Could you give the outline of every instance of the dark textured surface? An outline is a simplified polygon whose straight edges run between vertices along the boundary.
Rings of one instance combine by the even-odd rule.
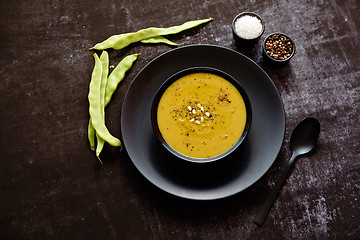
[[[199,1],[92,1],[7,1],[0,1],[0,46],[2,51],[0,64],[0,239],[360,239],[359,215],[360,169],[359,123],[360,61],[359,47],[360,5],[358,0],[260,1],[233,1],[229,0]],[[214,21],[195,29],[170,37],[175,41],[190,44],[205,43],[228,47],[245,54],[259,64],[270,76],[280,92],[286,112],[286,131],[283,146],[277,159],[266,175],[246,191],[226,199],[207,202],[179,199],[161,191],[145,180],[132,164],[125,151],[119,152],[107,146],[103,155],[104,165],[100,166],[87,141],[88,104],[87,99],[88,87],[93,64],[92,53],[87,48],[113,34],[134,31],[151,26],[172,26],[189,20],[212,17]],[[242,11],[255,11],[266,21],[266,30],[260,41],[269,33],[277,31],[283,32],[294,38],[298,52],[287,66],[273,67],[264,62],[261,52],[261,42],[249,47],[236,46],[231,33],[232,18]],[[253,220],[276,181],[290,156],[289,135],[300,119],[310,115],[318,118],[322,127],[318,145],[314,152],[298,160],[269,215],[263,227],[255,226]],[[111,64],[115,64],[128,54],[138,52],[142,54],[123,82],[107,109],[107,125],[114,136],[120,136],[120,114],[123,97],[130,83],[140,69],[155,57],[172,48],[167,46],[134,44],[124,50],[110,52]]]

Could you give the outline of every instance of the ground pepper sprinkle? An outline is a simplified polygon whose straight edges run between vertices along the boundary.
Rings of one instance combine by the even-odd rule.
[[[285,60],[291,56],[293,50],[293,46],[291,40],[287,37],[281,34],[274,34],[267,38],[265,45],[266,53],[271,57],[277,60]]]

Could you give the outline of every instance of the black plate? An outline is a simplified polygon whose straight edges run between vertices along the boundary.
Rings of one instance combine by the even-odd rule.
[[[243,191],[262,177],[274,162],[280,150],[283,140],[285,129],[285,119],[284,110],[281,98],[271,79],[258,65],[244,55],[227,48],[210,45],[192,45],[175,49],[161,55],[153,60],[138,73],[129,88],[123,103],[121,117],[121,129],[124,146],[137,169],[151,182],[161,189],[169,193],[183,198],[205,200],[224,198]],[[210,164],[197,164],[181,161],[167,151],[157,140],[151,125],[151,107],[153,99],[158,89],[167,78],[179,71],[191,67],[213,67],[228,73],[238,80],[247,93],[252,106],[252,125],[246,140],[237,151],[230,155],[228,159]]]

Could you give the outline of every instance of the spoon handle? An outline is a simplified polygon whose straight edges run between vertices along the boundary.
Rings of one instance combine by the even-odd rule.
[[[282,174],[268,197],[264,203],[260,211],[256,217],[254,221],[257,225],[262,226],[273,204],[274,203],[279,191],[281,188],[290,170],[297,155],[293,153]]]

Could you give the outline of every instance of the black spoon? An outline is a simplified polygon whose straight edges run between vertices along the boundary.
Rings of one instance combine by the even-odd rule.
[[[308,153],[314,148],[320,133],[320,124],[318,120],[312,117],[307,117],[296,126],[291,136],[290,141],[290,146],[292,150],[292,155],[283,172],[281,176],[277,182],[274,188],[271,192],[254,221],[257,225],[262,226],[279,192],[297,156]]]

